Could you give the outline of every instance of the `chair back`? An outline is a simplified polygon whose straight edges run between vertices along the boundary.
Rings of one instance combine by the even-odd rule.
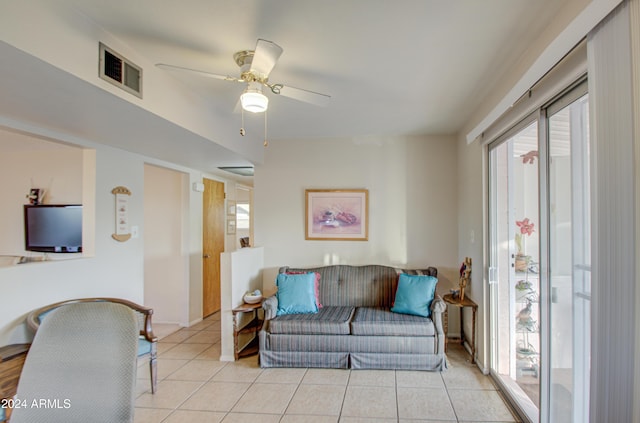
[[[108,302],[79,302],[57,307],[42,320],[26,359],[18,386],[17,397],[28,406],[15,408],[11,419],[11,423],[46,422],[133,422],[139,329],[135,312],[125,305]]]

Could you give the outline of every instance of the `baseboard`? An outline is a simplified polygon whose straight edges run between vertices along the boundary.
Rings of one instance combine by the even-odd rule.
[[[221,361],[227,362],[231,362],[235,361],[235,360],[234,356],[221,355],[219,359]]]
[[[185,327],[184,326],[181,322],[175,321],[156,321],[154,318],[153,323],[153,325],[157,325],[155,324],[162,325],[176,325],[181,327]]]
[[[194,320],[190,322],[189,323],[189,327],[190,327],[203,321],[203,319],[201,318],[199,318]]]
[[[479,369],[484,375],[488,375],[490,373],[489,369],[481,365],[478,360],[477,353],[477,348],[476,350],[476,356],[474,357],[474,361],[476,365]],[[460,333],[451,333],[447,338],[449,342],[455,342],[459,343],[460,339]],[[471,357],[472,354],[470,345],[466,337],[464,342],[463,347]]]
[[[479,370],[483,373],[484,376],[489,375],[489,369],[481,365],[476,354],[476,357],[474,357],[474,361]],[[463,346],[466,351],[470,356],[472,354],[470,344],[466,341],[465,341]]]

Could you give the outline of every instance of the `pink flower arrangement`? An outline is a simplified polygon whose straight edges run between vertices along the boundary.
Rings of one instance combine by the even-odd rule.
[[[530,236],[534,231],[534,223],[530,222],[529,218],[525,218],[521,221],[516,221],[516,225],[520,228],[520,233],[516,233],[515,237],[515,241],[518,249],[518,254],[522,254],[522,235],[526,235]]]
[[[521,221],[516,221],[516,225],[521,228],[520,229],[520,233],[523,234],[531,235],[534,230],[534,224],[530,223],[529,218],[526,218]]]

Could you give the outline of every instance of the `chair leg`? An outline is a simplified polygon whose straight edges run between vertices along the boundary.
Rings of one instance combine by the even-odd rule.
[[[149,363],[150,369],[150,376],[151,390],[152,394],[155,394],[157,390],[157,364],[156,351],[152,351],[150,355],[150,359]]]

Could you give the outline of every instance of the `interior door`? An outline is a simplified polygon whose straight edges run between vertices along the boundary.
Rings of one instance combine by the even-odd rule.
[[[220,310],[221,306],[220,281],[220,256],[224,249],[225,203],[224,183],[208,179],[204,179],[205,190],[203,196],[203,318],[208,316]]]

